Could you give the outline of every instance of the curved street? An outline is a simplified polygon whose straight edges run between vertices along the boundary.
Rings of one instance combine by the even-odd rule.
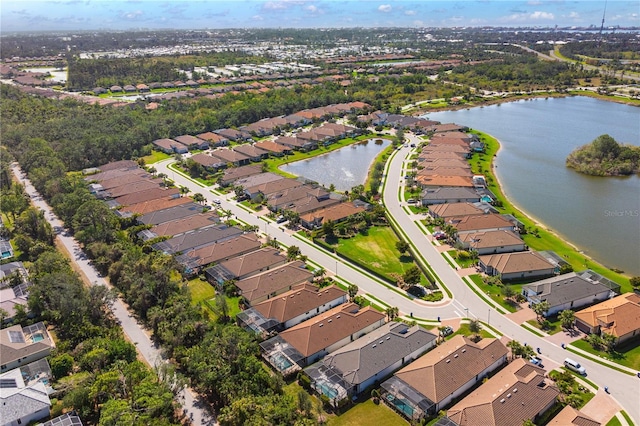
[[[640,421],[640,378],[619,372],[574,353],[569,353],[556,343],[535,335],[490,307],[472,291],[420,230],[412,217],[405,212],[398,197],[398,184],[403,181],[405,160],[413,150],[408,144],[396,151],[389,161],[383,193],[384,204],[390,214],[410,239],[410,243],[417,249],[454,296],[452,300],[431,304],[415,301],[401,295],[381,284],[353,265],[343,262],[336,256],[323,250],[308,240],[295,236],[284,227],[261,218],[238,206],[230,194],[226,197],[217,195],[168,166],[175,161],[170,159],[153,164],[159,173],[164,173],[178,185],[187,187],[192,193],[202,193],[209,205],[213,199],[220,198],[222,208],[231,210],[240,221],[257,226],[261,231],[287,246],[296,244],[310,260],[346,281],[357,285],[361,291],[372,295],[390,305],[398,307],[401,313],[420,319],[430,320],[466,317],[475,318],[489,324],[505,336],[540,348],[547,367],[554,368],[562,364],[564,359],[569,356],[584,365],[588,372],[588,379],[600,387],[599,393],[604,394],[603,387],[608,386],[611,396],[636,422]],[[417,136],[408,133],[404,135],[414,144],[422,142]]]

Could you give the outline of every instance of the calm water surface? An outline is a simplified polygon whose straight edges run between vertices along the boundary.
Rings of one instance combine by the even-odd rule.
[[[317,157],[288,164],[280,167],[283,171],[315,181],[327,187],[333,184],[337,191],[345,191],[365,182],[369,168],[376,157],[383,149],[390,145],[391,140],[376,138],[345,147]]]
[[[565,166],[565,159],[572,150],[591,141],[603,134],[608,134],[619,142],[640,145],[640,108],[583,97],[525,100],[480,108],[427,114],[430,119],[461,124],[486,132],[499,139],[501,147],[496,160],[496,173],[506,195],[529,215],[562,236],[601,263],[611,268],[618,268],[633,275],[640,275],[640,177],[592,177],[580,174]]]

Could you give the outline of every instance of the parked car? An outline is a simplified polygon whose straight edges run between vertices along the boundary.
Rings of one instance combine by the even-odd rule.
[[[445,337],[450,335],[453,334],[454,331],[453,331],[452,327],[448,326],[444,326],[446,327],[441,328],[439,333],[441,337]]]
[[[221,200],[219,199],[214,199],[213,202],[214,204],[219,205],[221,204]]]
[[[411,198],[407,200],[407,203],[412,204],[414,204],[418,201],[415,199]]]
[[[530,362],[533,364],[538,366],[542,368],[543,366],[541,358],[540,358],[536,356],[532,356],[530,359]]]
[[[277,217],[276,222],[276,223],[280,224],[287,221],[287,218],[285,216],[281,215]]]
[[[432,234],[433,236],[436,240],[442,240],[447,238],[446,234],[442,231],[437,231]]]
[[[564,361],[564,366],[568,369],[573,371],[581,375],[586,376],[586,369],[583,367],[576,361],[572,359],[568,358],[567,357]]]

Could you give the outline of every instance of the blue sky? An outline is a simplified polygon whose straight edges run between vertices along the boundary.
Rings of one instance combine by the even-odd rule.
[[[412,27],[495,26],[600,26],[606,0],[535,0],[525,1],[479,0],[447,1],[417,0],[283,0],[180,0],[166,1],[144,0],[3,0],[0,4],[1,32],[45,30],[153,29],[176,28],[204,29],[252,27],[274,28],[283,27],[305,28],[320,27]],[[640,26],[640,1],[607,0],[605,26]]]

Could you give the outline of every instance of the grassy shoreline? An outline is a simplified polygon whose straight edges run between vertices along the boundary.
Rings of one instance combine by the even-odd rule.
[[[508,199],[505,194],[495,173],[495,166],[494,161],[500,149],[500,141],[487,133],[474,129],[470,132],[476,134],[485,144],[487,151],[483,154],[475,154],[470,161],[473,174],[483,174],[487,177],[488,187],[494,194],[498,200],[502,202],[503,206],[497,209],[502,213],[510,213],[523,223],[529,231],[537,229],[539,237],[529,233],[522,236],[525,242],[532,250],[553,250],[573,266],[574,270],[579,271],[588,268],[621,285],[621,292],[633,291],[629,281],[629,276],[612,271],[592,258],[580,252],[580,248],[569,242],[560,234],[547,228],[544,223]]]

